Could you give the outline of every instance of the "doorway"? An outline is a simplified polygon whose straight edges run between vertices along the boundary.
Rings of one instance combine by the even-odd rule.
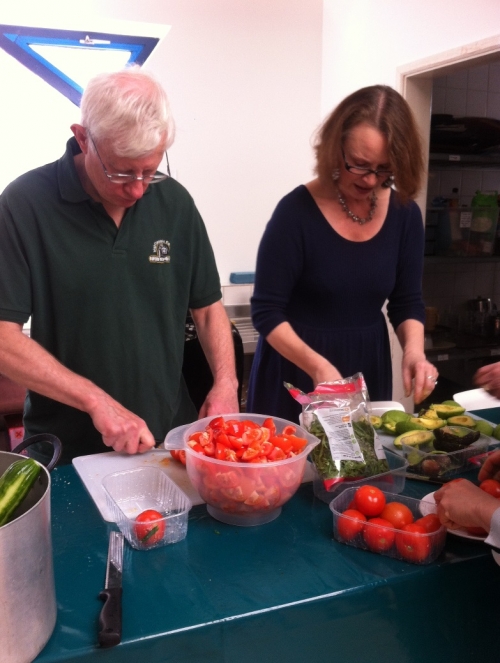
[[[433,111],[433,85],[435,80],[464,72],[473,68],[500,62],[500,34],[493,37],[438,54],[398,68],[398,89],[408,101],[414,111],[424,142],[424,151],[428,171],[429,165],[431,115]],[[458,261],[455,265],[427,265],[424,270],[424,299],[426,290],[425,285],[437,277],[429,272],[439,272],[439,284],[443,293],[436,287],[431,288],[438,301],[426,301],[426,305],[431,305],[440,309],[449,295],[447,279],[454,282],[454,299],[450,308],[455,316],[458,299],[467,299],[480,293],[469,293],[467,289],[496,280],[491,276],[494,270],[500,270],[500,264],[497,257],[495,264],[482,264],[479,259],[476,264],[459,265]],[[461,390],[473,388],[471,370],[466,371],[463,364],[459,371],[453,371],[453,352],[441,351],[441,354],[427,352],[431,362],[435,363],[441,375],[441,383],[448,377],[455,382],[456,373],[468,382],[467,386],[462,386]],[[427,208],[432,201],[427,199],[429,189],[425,185],[416,200],[420,207],[425,221]],[[400,348],[396,347],[394,351],[399,356],[394,365],[400,365]],[[446,397],[451,398],[454,393],[450,383],[449,392]],[[395,382],[402,379],[395,372],[393,378]],[[460,277],[455,277],[454,269],[461,272]],[[488,363],[482,354],[480,361]],[[475,278],[470,277],[470,270],[474,272]],[[482,296],[492,296],[488,293]]]
[[[453,49],[398,68],[398,90],[409,102],[415,114],[424,142],[424,152],[428,161],[429,149],[429,142],[432,102],[432,87],[434,78],[438,78],[449,74],[455,73],[472,66],[476,66],[500,60],[500,34],[496,36]],[[427,204],[426,195],[426,187],[420,193],[416,200],[420,207],[424,218]]]

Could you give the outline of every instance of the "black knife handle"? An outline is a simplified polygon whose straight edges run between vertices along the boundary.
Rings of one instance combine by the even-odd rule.
[[[122,626],[122,587],[104,589],[100,592],[99,597],[104,603],[99,618],[99,643],[101,647],[109,648],[115,646],[121,642]]]

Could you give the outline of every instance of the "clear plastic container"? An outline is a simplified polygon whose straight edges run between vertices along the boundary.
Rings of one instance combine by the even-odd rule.
[[[314,495],[326,503],[330,503],[334,496],[349,488],[356,488],[362,485],[367,484],[373,485],[384,491],[388,491],[392,493],[399,493],[403,491],[405,486],[405,472],[409,462],[402,455],[394,453],[386,449],[384,449],[389,468],[387,472],[356,480],[345,480],[332,485],[327,491],[322,480],[313,464],[313,487]]]
[[[402,444],[402,453],[408,462],[409,466],[409,470],[413,473],[429,477],[449,478],[474,467],[468,461],[472,458],[482,454],[487,451],[491,441],[491,438],[483,434],[477,440],[463,449],[452,452],[435,452],[432,442],[418,447]],[[463,427],[452,426],[450,428],[460,429]]]
[[[406,536],[412,545],[413,550],[406,550],[403,555],[401,551],[405,542],[405,533],[400,530],[395,530],[394,541],[387,550],[372,550],[365,541],[366,529],[376,538],[377,533],[382,533],[383,529],[378,525],[367,522],[362,531],[357,534],[350,540],[345,540],[339,532],[339,519],[346,519],[351,522],[356,522],[351,518],[341,515],[349,506],[354,496],[356,488],[349,488],[332,500],[329,506],[333,516],[333,533],[336,540],[347,545],[395,558],[407,562],[418,564],[428,564],[434,561],[441,553],[445,544],[446,536],[446,529],[443,525],[435,532],[423,534],[415,533]],[[424,515],[420,509],[420,500],[384,491],[386,503],[399,502],[407,506],[411,511],[416,520]]]
[[[164,445],[168,449],[184,449],[186,453],[186,466],[188,475],[193,485],[207,505],[207,511],[215,518],[224,523],[241,526],[254,526],[267,523],[278,517],[281,512],[281,508],[295,493],[301,484],[305,469],[308,454],[319,443],[319,439],[295,423],[272,416],[278,435],[285,426],[292,425],[296,427],[296,436],[307,439],[308,444],[301,453],[289,459],[264,463],[230,462],[206,456],[191,449],[187,444],[190,434],[203,430],[214,417],[206,417],[191,424],[174,429],[167,434]],[[269,416],[249,413],[223,414],[225,420],[250,420],[261,426]]]
[[[141,550],[148,550],[180,541],[186,537],[188,524],[188,513],[192,506],[191,502],[184,492],[160,469],[151,467],[142,467],[135,469],[112,473],[103,478],[102,483],[106,496],[108,506],[119,528],[132,547]],[[161,539],[155,542],[147,541],[143,542],[138,538],[135,528],[135,520],[139,514],[148,509],[154,509],[164,516],[158,524],[163,529],[164,524],[165,530]]]

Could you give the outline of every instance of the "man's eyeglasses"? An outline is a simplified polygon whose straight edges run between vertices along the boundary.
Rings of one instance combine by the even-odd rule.
[[[373,169],[354,166],[350,165],[346,160],[345,155],[342,149],[342,153],[346,170],[356,175],[366,176],[372,174],[373,174],[377,177],[383,177],[385,178],[394,176],[393,175],[392,171],[385,169]]]
[[[109,173],[104,164],[99,154],[94,141],[89,131],[86,131],[91,141],[95,151],[102,166],[104,173],[110,182],[116,184],[125,184],[137,181],[141,181],[147,184],[153,184],[164,180],[170,177],[170,171],[167,152],[165,153],[167,161],[167,174],[165,174],[158,172],[152,175],[142,176],[136,176],[135,174],[115,173]]]

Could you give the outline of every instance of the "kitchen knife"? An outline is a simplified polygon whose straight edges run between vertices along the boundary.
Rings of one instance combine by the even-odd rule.
[[[122,578],[124,537],[120,532],[112,531],[110,534],[105,584],[105,589],[99,593],[99,598],[104,601],[99,618],[99,643],[101,647],[108,648],[119,644],[121,640],[122,626],[122,607],[121,603],[122,593]]]

